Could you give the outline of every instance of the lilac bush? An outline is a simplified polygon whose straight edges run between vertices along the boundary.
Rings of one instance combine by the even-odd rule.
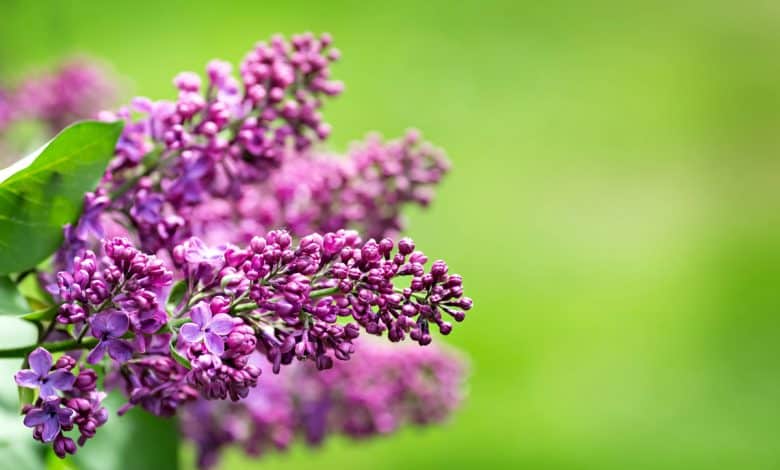
[[[125,122],[113,156],[97,188],[84,196],[82,216],[64,227],[64,241],[52,258],[53,272],[31,270],[54,299],[49,315],[29,317],[41,325],[41,337],[15,378],[19,386],[38,392],[22,411],[35,439],[51,444],[58,457],[76,452],[109,418],[101,403],[107,390],[120,389],[127,398],[120,415],[137,406],[157,416],[182,416],[185,434],[198,444],[201,466],[212,465],[221,446],[236,442],[255,455],[270,446],[284,449],[298,432],[314,445],[331,432],[357,437],[387,433],[406,422],[422,424],[441,421],[460,403],[463,368],[457,356],[437,348],[388,347],[358,337],[370,335],[428,346],[437,332],[447,336],[473,306],[464,293],[463,280],[442,259],[431,262],[410,238],[402,237],[402,209],[408,204],[427,206],[449,165],[442,151],[423,141],[416,131],[388,143],[373,135],[341,157],[324,152],[319,145],[332,131],[320,112],[327,100],[342,93],[343,85],[331,78],[330,65],[341,57],[328,35],[303,34],[286,40],[279,36],[254,46],[234,73],[230,64],[216,59],[207,65],[205,77],[186,71],[172,80],[179,94],[174,102],[135,98],[130,106],[99,114],[101,120]]]
[[[60,64],[51,70],[28,75],[13,86],[0,87],[0,136],[14,121],[29,120],[39,121],[44,124],[52,134],[76,120],[92,117],[99,111],[112,102],[117,90],[114,80],[104,67],[87,58],[74,58]]]

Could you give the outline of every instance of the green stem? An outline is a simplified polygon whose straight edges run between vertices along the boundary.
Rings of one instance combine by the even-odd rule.
[[[14,358],[25,357],[31,352],[39,346],[43,347],[51,353],[71,351],[77,349],[90,349],[97,345],[99,339],[95,338],[89,338],[80,342],[74,339],[56,342],[46,343],[11,349],[0,350],[0,358]]]

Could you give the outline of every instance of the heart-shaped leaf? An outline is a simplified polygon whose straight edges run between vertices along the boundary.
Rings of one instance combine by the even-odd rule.
[[[44,147],[27,167],[17,171],[0,183],[0,273],[18,272],[31,268],[52,254],[62,242],[62,227],[66,224],[75,222],[82,210],[84,194],[95,189],[113,154],[114,148],[123,126],[121,122],[109,123],[90,121],[84,121],[66,128]]]

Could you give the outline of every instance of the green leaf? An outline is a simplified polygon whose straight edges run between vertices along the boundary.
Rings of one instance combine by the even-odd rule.
[[[76,221],[82,209],[84,193],[95,189],[112,155],[123,124],[86,121],[67,127],[42,149],[29,166],[13,174],[0,184],[0,273],[20,272],[33,267],[54,252],[61,243],[63,225]]]
[[[191,369],[192,367],[188,359],[181,354],[176,348],[174,342],[173,338],[169,343],[169,349],[173,358],[181,365],[187,369]]]
[[[110,412],[110,417],[106,424],[99,428],[95,437],[91,439],[73,456],[69,456],[66,461],[80,470],[138,470],[159,469],[174,470],[178,469],[178,456],[179,434],[175,419],[157,417],[138,407],[131,410],[121,417],[116,415],[116,411],[127,399],[116,393],[112,393],[106,401],[106,406]]]
[[[48,321],[53,320],[59,310],[59,306],[52,306],[47,308],[46,308],[21,315],[20,318],[24,320],[37,322],[42,321]]]
[[[19,315],[29,311],[29,306],[13,281],[8,276],[0,275],[0,315]]]
[[[36,275],[31,274],[24,277],[24,279],[17,286],[22,295],[26,298],[31,307],[35,309],[42,309],[53,305],[54,303],[53,299],[49,293],[42,288]]]
[[[187,291],[187,285],[186,281],[182,280],[174,284],[168,296],[166,303],[166,308],[168,313],[171,314],[175,313],[176,308],[181,302],[183,298]]]

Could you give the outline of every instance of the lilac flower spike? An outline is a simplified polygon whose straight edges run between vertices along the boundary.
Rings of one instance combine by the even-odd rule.
[[[97,364],[103,357],[107,351],[109,356],[121,363],[127,361],[132,357],[133,349],[129,343],[121,338],[129,329],[129,318],[124,313],[117,311],[110,311],[94,316],[91,322],[92,335],[100,341],[87,357],[87,362],[91,364]]]
[[[66,407],[61,407],[59,398],[46,399],[42,404],[40,408],[33,408],[27,413],[24,419],[25,426],[35,428],[39,431],[43,442],[49,442],[53,441],[63,427],[71,427],[75,413],[73,409]]]
[[[66,391],[72,389],[76,377],[66,370],[62,369],[56,369],[51,372],[52,362],[52,356],[47,350],[40,347],[31,352],[29,356],[30,369],[25,369],[20,371],[15,374],[15,381],[19,386],[29,388],[39,388],[41,398],[57,397],[57,390]]]
[[[222,313],[213,316],[209,306],[206,302],[201,302],[194,307],[191,312],[191,317],[195,321],[182,325],[180,332],[183,340],[189,343],[195,343],[205,339],[205,346],[211,353],[217,356],[221,356],[224,352],[224,341],[221,336],[229,334],[233,328],[233,320],[229,315]]]

